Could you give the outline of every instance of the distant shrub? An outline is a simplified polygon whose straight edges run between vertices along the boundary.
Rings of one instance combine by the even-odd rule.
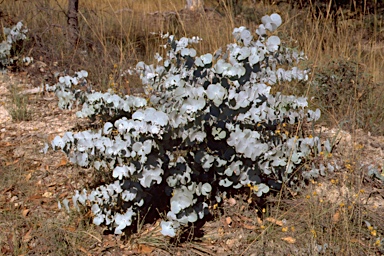
[[[316,104],[321,108],[328,120],[332,122],[332,117],[337,119],[340,124],[348,124],[343,126],[343,129],[362,128],[370,131],[376,134],[383,134],[384,130],[380,128],[379,122],[384,118],[380,104],[376,104],[384,100],[384,96],[381,92],[382,85],[375,83],[372,76],[366,72],[366,68],[362,65],[350,60],[339,59],[330,62],[327,66],[321,68],[317,68],[314,78],[311,85],[313,90],[312,94],[315,99]]]
[[[14,63],[15,59],[18,59],[20,50],[20,42],[27,38],[26,34],[29,29],[23,28],[23,24],[21,21],[11,28],[7,28],[3,27],[3,34],[5,38],[0,44],[0,68],[3,68]],[[24,60],[26,61],[30,61],[30,58]]]

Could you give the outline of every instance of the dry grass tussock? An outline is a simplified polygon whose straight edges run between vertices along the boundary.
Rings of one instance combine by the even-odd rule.
[[[235,16],[231,6],[219,5],[214,1],[206,1],[207,13],[197,14],[182,12],[185,0],[106,0],[80,0],[80,42],[73,47],[66,44],[66,18],[64,13],[67,4],[65,0],[4,1],[1,22],[5,26],[23,19],[30,30],[30,38],[23,47],[22,53],[39,61],[28,67],[19,67],[20,73],[0,76],[0,174],[0,254],[9,255],[280,255],[384,255],[383,181],[367,176],[367,167],[372,163],[383,173],[384,132],[382,104],[384,100],[383,77],[384,64],[383,21],[379,14],[351,19],[339,19],[336,30],[332,18],[321,15],[314,17],[308,10],[291,8],[287,5],[270,5],[244,0],[241,11]],[[54,82],[54,71],[71,73],[80,69],[88,70],[94,87],[103,90],[111,87],[120,93],[141,91],[137,78],[120,76],[122,72],[140,60],[153,62],[153,55],[162,50],[157,46],[163,43],[160,38],[150,32],[169,32],[178,36],[198,36],[204,39],[197,49],[199,53],[213,52],[233,41],[231,34],[234,26],[244,25],[254,30],[263,15],[279,12],[285,22],[277,33],[287,45],[304,50],[309,60],[301,65],[312,69],[311,84],[278,85],[273,90],[310,96],[312,107],[320,107],[323,113],[322,124],[310,131],[328,137],[338,144],[332,156],[318,156],[315,161],[336,163],[341,167],[339,171],[308,184],[307,190],[297,195],[285,187],[280,194],[271,197],[262,205],[246,194],[230,196],[214,213],[213,218],[199,229],[191,229],[173,242],[159,235],[159,223],[140,223],[137,234],[124,239],[103,233],[103,229],[92,225],[88,213],[68,213],[57,209],[57,201],[71,197],[73,191],[98,181],[86,170],[70,165],[61,153],[46,155],[39,153],[44,143],[66,131],[81,129],[84,121],[75,119],[75,111],[59,111],[54,94],[20,94],[24,91],[46,82]]]

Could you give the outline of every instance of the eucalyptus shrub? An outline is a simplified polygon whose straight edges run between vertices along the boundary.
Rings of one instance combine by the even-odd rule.
[[[9,28],[3,27],[3,35],[5,38],[0,44],[0,67],[4,67],[9,65],[13,63],[14,60],[12,54],[18,49],[15,49],[18,42],[21,41],[25,40],[27,38],[26,34],[28,31],[28,29],[24,27],[22,21],[21,21],[11,28]],[[23,61],[29,62],[32,59],[28,57]]]
[[[139,62],[134,70],[140,77],[147,94],[146,98],[127,95],[122,97],[112,93],[89,92],[73,87],[86,85],[87,72],[81,71],[72,76],[60,77],[58,83],[46,88],[56,92],[61,108],[71,108],[74,103],[82,104],[82,110],[77,113],[78,117],[94,119],[97,115],[106,118],[103,128],[96,131],[68,132],[62,137],[57,136],[51,143],[52,148],[64,151],[72,162],[83,167],[91,167],[110,176],[112,182],[101,185],[90,191],[77,191],[72,200],[76,208],[83,206],[89,207],[94,215],[93,224],[105,225],[116,234],[120,234],[138,220],[138,213],[151,205],[151,201],[164,199],[169,203],[166,219],[161,222],[162,234],[173,237],[179,228],[195,222],[207,215],[210,204],[220,203],[222,192],[230,188],[237,189],[248,187],[259,198],[274,190],[279,191],[284,183],[297,191],[306,180],[322,175],[330,166],[306,170],[297,168],[311,155],[332,150],[328,142],[322,145],[318,137],[300,137],[293,133],[283,132],[282,127],[294,127],[300,122],[314,122],[320,117],[320,111],[307,110],[308,103],[305,97],[288,96],[278,93],[271,95],[271,86],[282,81],[307,80],[309,71],[299,69],[296,64],[304,58],[303,54],[283,47],[278,36],[270,35],[283,22],[278,14],[262,17],[262,23],[256,31],[256,37],[244,27],[235,28],[233,32],[236,42],[213,54],[209,53],[198,56],[192,45],[201,41],[198,37],[177,39],[169,35],[161,35],[168,41],[165,46],[168,50],[166,56],[156,55],[157,65],[150,65]],[[69,201],[64,201],[67,208]]]

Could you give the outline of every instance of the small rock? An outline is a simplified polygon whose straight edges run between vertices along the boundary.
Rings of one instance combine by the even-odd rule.
[[[228,200],[228,204],[231,206],[232,206],[236,205],[237,201],[233,198],[229,198]]]

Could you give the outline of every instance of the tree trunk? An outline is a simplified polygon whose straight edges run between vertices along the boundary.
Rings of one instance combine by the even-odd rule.
[[[204,3],[204,0],[186,0],[187,4],[186,5],[186,9],[190,10],[191,11],[201,10],[205,7],[203,7]]]
[[[79,34],[78,15],[78,6],[79,0],[68,0],[68,11],[67,15],[68,33],[68,41],[72,46],[76,45],[79,39]]]

